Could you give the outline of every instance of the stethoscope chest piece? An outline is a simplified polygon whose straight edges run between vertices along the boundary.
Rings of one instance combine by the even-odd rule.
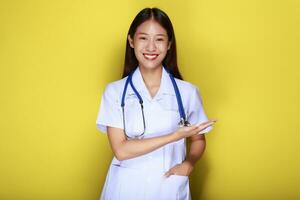
[[[178,122],[179,127],[188,127],[192,125],[187,121],[188,120],[183,119],[181,119],[179,123]]]

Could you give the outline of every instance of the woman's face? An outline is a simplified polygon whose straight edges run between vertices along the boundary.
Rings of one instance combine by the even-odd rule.
[[[162,62],[166,55],[169,48],[170,48],[171,44],[168,40],[167,32],[160,24],[153,20],[148,20],[143,23],[139,25],[134,36],[133,41],[129,35],[128,36],[129,43],[132,48],[134,48],[135,55],[139,63],[139,66],[148,69],[154,69],[162,66]]]

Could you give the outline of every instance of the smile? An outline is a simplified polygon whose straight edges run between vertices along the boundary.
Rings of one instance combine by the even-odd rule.
[[[159,54],[143,54],[146,59],[149,60],[153,60],[157,58]]]

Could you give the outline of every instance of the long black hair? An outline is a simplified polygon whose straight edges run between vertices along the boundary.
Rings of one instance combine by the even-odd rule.
[[[153,19],[157,22],[166,30],[168,37],[169,42],[171,42],[171,45],[162,63],[173,75],[175,77],[182,80],[183,79],[179,71],[178,67],[177,62],[176,43],[175,36],[172,24],[169,18],[165,12],[158,8],[154,7],[155,8],[145,8],[138,13],[132,22],[129,29],[127,36],[130,35],[131,38],[133,38],[139,25],[148,20]],[[122,77],[124,78],[137,68],[138,64],[133,48],[131,48],[128,39],[126,39],[126,47],[124,67],[123,73]]]

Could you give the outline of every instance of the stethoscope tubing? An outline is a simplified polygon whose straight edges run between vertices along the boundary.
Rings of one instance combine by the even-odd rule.
[[[132,76],[134,71],[128,75],[128,76],[125,83],[123,92],[122,97],[121,104],[123,116],[123,121],[124,131],[127,138],[133,138],[129,136],[128,136],[126,132],[125,113],[124,109],[125,105],[125,98],[128,86],[130,84],[131,87],[138,98],[140,103],[142,112],[143,122],[144,129],[142,134],[137,137],[141,137],[144,135],[146,127],[145,122],[144,112],[143,107],[143,100],[142,98],[136,89],[132,81]],[[163,66],[166,70],[168,73],[172,83],[176,97],[180,118],[179,126],[189,126],[190,124],[187,120],[184,109],[182,101],[182,96],[181,98],[180,92],[175,80],[174,76]]]

